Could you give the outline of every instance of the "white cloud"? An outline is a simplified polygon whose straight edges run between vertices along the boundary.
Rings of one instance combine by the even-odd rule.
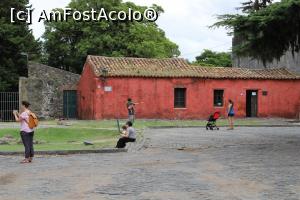
[[[158,20],[159,25],[166,33],[167,37],[168,37],[179,45],[181,53],[181,57],[187,58],[191,61],[205,49],[211,49],[215,51],[229,51],[231,48],[231,37],[227,36],[227,31],[223,29],[209,29],[208,26],[212,25],[216,20],[216,14],[235,13],[237,12],[235,8],[239,6],[241,0],[233,0],[229,1],[223,0],[189,0],[184,2],[181,0],[130,0],[141,5],[150,5],[154,3],[160,5],[164,8],[165,12]]]
[[[71,0],[53,0],[49,1],[45,0],[30,0],[29,3],[32,4],[33,9],[34,7],[33,18],[33,23],[30,28],[33,30],[33,33],[36,38],[37,38],[41,37],[44,32],[45,31],[43,22],[38,22],[39,17],[42,11],[45,10],[47,13],[51,11],[52,9],[57,8],[62,8],[67,6],[70,1]]]
[[[166,32],[166,36],[179,45],[182,57],[192,60],[205,49],[211,49],[215,51],[228,51],[231,47],[231,37],[227,36],[225,29],[209,29],[208,26],[213,24],[216,20],[216,14],[235,13],[237,12],[235,8],[239,6],[242,0],[188,0],[184,1],[180,0],[129,0],[139,5],[145,5],[149,6],[153,4],[157,4],[163,7],[166,12],[160,16],[157,22],[160,28],[161,28]],[[44,26],[42,22],[37,23],[38,16],[42,10],[50,11],[52,8],[66,7],[71,0],[53,0],[49,1],[43,0],[29,0],[35,9],[34,16],[34,23],[31,27],[36,38],[38,38],[44,33]]]

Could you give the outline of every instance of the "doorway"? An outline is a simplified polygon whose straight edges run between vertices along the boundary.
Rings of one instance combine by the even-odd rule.
[[[73,119],[77,117],[77,91],[75,90],[64,90],[63,93],[63,113],[64,117],[69,119]]]
[[[258,115],[258,91],[256,90],[247,90],[246,93],[246,116],[249,117],[257,117]]]

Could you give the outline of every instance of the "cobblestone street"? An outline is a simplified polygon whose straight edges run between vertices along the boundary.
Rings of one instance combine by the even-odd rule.
[[[80,155],[64,156],[49,156],[37,157],[32,164],[26,165],[18,164],[22,157],[0,157],[0,200],[27,199],[51,199],[55,200],[68,199],[93,199],[97,200],[104,199],[120,199],[124,200],[139,199],[148,200],[164,199],[168,200],[199,199],[225,200],[252,199],[262,199],[295,200],[300,199],[300,127],[283,127],[273,128],[269,127],[252,128],[240,127],[233,131],[228,131],[223,128],[219,131],[207,131],[203,128],[163,129],[149,129],[145,131],[145,141],[144,148],[126,153]]]

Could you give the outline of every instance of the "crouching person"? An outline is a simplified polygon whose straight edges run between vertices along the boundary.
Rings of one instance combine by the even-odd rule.
[[[125,148],[126,144],[126,143],[131,142],[135,142],[136,140],[136,135],[135,130],[132,126],[132,122],[130,121],[129,121],[127,122],[125,127],[121,127],[124,129],[127,129],[123,131],[121,137],[117,143],[116,148]]]

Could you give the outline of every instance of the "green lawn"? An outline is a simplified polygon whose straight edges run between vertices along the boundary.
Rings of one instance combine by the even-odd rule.
[[[136,120],[135,124],[135,127],[139,129],[147,127],[162,127],[191,126],[205,126],[207,122],[208,121],[202,120]],[[70,121],[72,127],[85,128],[83,127],[90,128],[116,128],[117,124],[116,120],[85,120],[83,121],[79,120],[77,121]],[[236,119],[235,122],[236,125],[262,125],[266,123],[266,121],[259,119]],[[227,119],[221,119],[216,123],[220,126],[226,126],[229,124],[228,123]],[[121,125],[126,123],[126,121],[121,119],[120,123]]]
[[[65,128],[41,128],[36,130],[34,139],[43,144],[35,144],[35,150],[67,150],[90,149],[108,148],[114,147],[117,141],[119,135],[117,131],[109,130],[102,130],[82,128],[75,128],[69,127]],[[19,129],[0,129],[0,138],[7,135],[11,135],[16,140],[7,145],[0,145],[0,151],[20,151],[24,148],[22,144],[16,143],[20,140]],[[87,146],[82,143],[86,140],[90,141],[95,144],[91,146]]]
[[[68,126],[61,126],[50,128],[37,128],[34,139],[42,144],[35,144],[35,150],[74,150],[91,149],[110,148],[114,147],[119,137],[119,134],[117,130],[117,120],[71,120],[67,122]],[[136,129],[142,129],[146,127],[166,127],[189,126],[205,126],[207,122],[204,120],[137,120],[134,125]],[[19,130],[15,128],[9,128],[1,129],[0,127],[0,138],[7,135],[13,136],[14,140],[7,145],[0,145],[0,151],[22,151],[24,148],[22,144],[18,144],[17,141],[20,140]],[[257,118],[255,119],[239,119],[235,120],[235,125],[263,125],[268,123],[268,120],[262,120]],[[52,126],[57,126],[57,121],[51,120],[53,121],[41,121],[41,125]],[[227,119],[221,119],[217,123],[220,127],[228,124]],[[87,146],[82,143],[86,140],[95,143],[91,146]],[[119,125],[125,124],[127,120],[121,120]],[[15,123],[14,124],[16,128],[19,125]]]

